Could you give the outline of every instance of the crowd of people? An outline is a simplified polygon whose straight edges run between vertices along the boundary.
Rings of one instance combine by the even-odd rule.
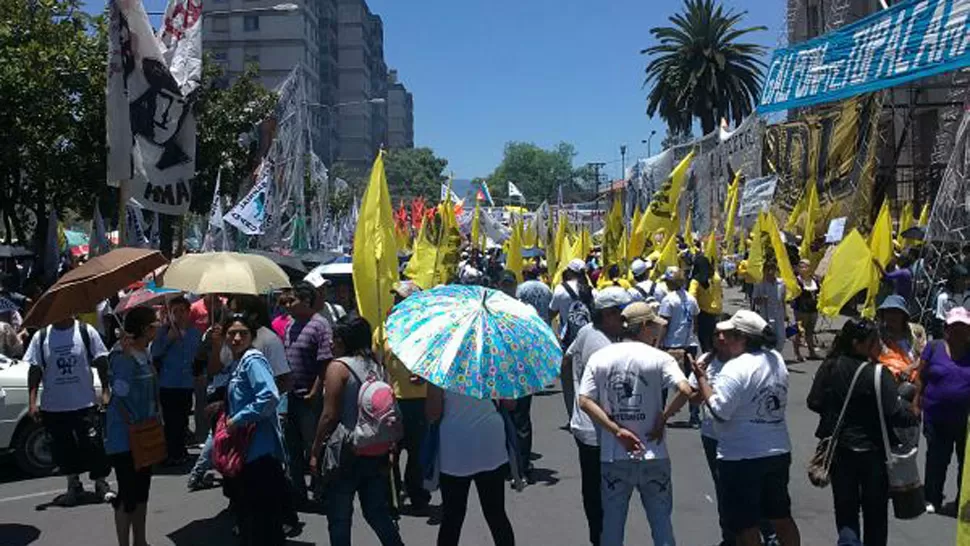
[[[50,432],[54,462],[67,479],[67,490],[56,501],[73,506],[86,494],[79,476],[88,472],[97,498],[113,505],[119,545],[144,546],[153,467],[139,464],[131,448],[140,423],[162,422],[168,466],[187,469],[189,491],[222,485],[241,544],[275,545],[301,532],[300,512],[314,504],[327,514],[330,544],[350,546],[355,497],[366,521],[383,545],[404,544],[397,522],[400,513],[428,514],[432,491],[439,490],[442,502],[438,546],[459,545],[472,483],[496,546],[514,545],[516,536],[504,503],[508,483],[533,482],[531,399],[483,400],[441,389],[409,371],[390,349],[384,331],[357,315],[351,298],[335,302],[330,281],[316,276],[270,297],[232,294],[170,297],[163,305],[136,307],[115,318],[110,300],[94,316],[65,319],[26,335],[17,310],[0,313],[0,352],[29,362],[29,413]],[[957,264],[938,293],[929,333],[913,320],[915,255],[902,255],[887,269],[875,320],[850,317],[825,354],[817,333],[820,280],[808,260],[793,260],[800,294],[791,300],[773,257],[765,262],[761,280],[746,279],[744,259],[730,269],[687,247],[679,265],[657,270],[654,259],[636,259],[625,272],[602,268],[598,254],[568,262],[554,284],[541,258],[527,264],[519,277],[504,266],[498,253],[464,252],[454,282],[492,287],[531,306],[556,334],[563,351],[561,381],[568,429],[574,436],[590,545],[623,545],[630,497],[637,490],[656,545],[675,545],[672,491],[676,463],[664,439],[667,422],[687,405],[689,426],[697,428],[714,485],[722,545],[801,544],[788,493],[793,446],[788,433],[789,375],[782,349],[792,339],[795,361],[821,360],[806,406],[819,415],[818,439],[835,438],[830,471],[838,544],[887,545],[890,489],[885,446],[919,445],[919,424],[926,439],[925,510],[947,512],[943,491],[948,463],[955,453],[962,471],[970,397],[970,314],[965,307],[967,270]],[[332,446],[358,423],[362,387],[376,377],[389,383],[403,419],[403,438],[346,456]],[[726,281],[745,283],[748,307],[725,315],[723,287]],[[246,444],[244,459],[229,472],[223,453],[229,440]],[[403,277],[390,294],[398,304],[421,290]],[[205,437],[191,470],[188,450]],[[95,400],[92,370],[101,381],[101,397]],[[106,480],[113,469],[117,492]],[[99,408],[107,412],[102,430]]]

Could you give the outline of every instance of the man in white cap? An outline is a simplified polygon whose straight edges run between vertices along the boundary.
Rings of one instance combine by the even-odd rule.
[[[623,326],[622,309],[632,301],[625,289],[617,287],[608,287],[598,293],[595,299],[591,323],[580,329],[577,336],[564,353],[562,372],[563,393],[570,418],[569,428],[574,436],[579,454],[583,506],[588,522],[591,544],[598,546],[602,529],[603,514],[600,491],[600,455],[598,435],[593,423],[585,412],[574,409],[576,397],[587,363],[594,353],[607,346],[622,334]]]
[[[549,321],[553,320],[558,316],[560,320],[559,336],[563,347],[568,347],[581,327],[588,322],[588,318],[584,323],[578,311],[580,305],[586,308],[588,317],[592,301],[592,292],[586,281],[586,265],[583,260],[578,258],[570,261],[562,273],[562,282],[554,288],[552,299],[549,304]],[[571,309],[575,316],[571,317]]]
[[[661,302],[659,313],[667,322],[661,341],[660,347],[673,355],[680,363],[685,374],[689,374],[690,370],[685,356],[696,357],[699,344],[697,333],[697,317],[700,311],[697,300],[685,290],[685,280],[683,272],[679,267],[668,267],[664,273],[663,279],[670,291]],[[698,406],[691,406],[689,424],[694,427],[700,427],[700,418]]]
[[[667,291],[662,283],[652,281],[649,277],[653,264],[651,260],[643,260],[638,258],[633,261],[630,268],[631,273],[634,278],[634,284],[629,291],[632,297],[636,301],[652,301],[662,302],[667,293]]]
[[[650,525],[653,543],[657,545],[673,546],[671,465],[663,437],[663,388],[673,388],[687,396],[692,392],[683,372],[674,358],[654,347],[666,322],[646,302],[634,302],[625,307],[622,313],[624,324],[623,342],[613,344],[596,352],[589,361],[584,372],[579,392],[579,406],[600,429],[601,495],[603,506],[603,528],[600,544],[604,546],[618,546],[623,544],[629,502],[634,489],[638,490]]]

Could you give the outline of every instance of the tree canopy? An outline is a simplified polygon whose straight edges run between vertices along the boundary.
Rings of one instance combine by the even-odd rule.
[[[423,147],[410,149],[406,148],[389,150],[385,158],[385,167],[390,193],[396,199],[408,199],[418,197],[423,197],[429,200],[437,200],[440,195],[440,186],[448,181],[445,172],[448,164],[447,160],[436,156],[431,148]]]
[[[536,204],[544,200],[555,201],[559,185],[564,186],[564,192],[572,192],[576,173],[572,163],[576,155],[575,147],[571,143],[561,142],[552,149],[544,149],[533,143],[521,142],[509,142],[505,145],[503,159],[487,180],[492,197],[508,199],[508,181],[513,182],[523,193],[527,202],[531,204]]]
[[[738,27],[747,13],[728,10],[713,0],[684,0],[683,11],[670,17],[671,26],[651,28],[650,32],[658,43],[640,52],[651,57],[646,69],[645,86],[650,88],[647,109],[647,115],[659,114],[667,123],[672,134],[690,129],[692,116],[699,118],[704,134],[714,130],[722,117],[740,124],[743,118],[751,113],[761,92],[764,64],[761,59],[766,49],[760,45],[739,41],[747,34],[768,29],[762,26],[743,28]]]

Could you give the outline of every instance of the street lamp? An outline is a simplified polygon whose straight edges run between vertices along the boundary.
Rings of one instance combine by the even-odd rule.
[[[625,180],[625,161],[627,149],[627,145],[625,144],[620,145],[621,161],[621,174],[620,178]]]
[[[213,11],[203,12],[205,16],[217,15],[242,14],[258,12],[274,11],[279,12],[294,12],[300,10],[300,5],[293,3],[280,3],[273,6],[267,7],[260,7]],[[166,12],[145,12],[150,16],[164,16]]]
[[[386,99],[379,97],[373,98],[361,101],[353,101],[334,104],[330,105],[319,103],[314,103],[308,102],[304,103],[306,106],[311,107],[328,109],[332,109],[347,106],[366,104],[382,104],[386,103]]]
[[[653,137],[656,133],[656,130],[652,130],[648,138],[640,141],[642,143],[647,145],[647,157],[651,157],[652,156],[651,147],[651,142]]]

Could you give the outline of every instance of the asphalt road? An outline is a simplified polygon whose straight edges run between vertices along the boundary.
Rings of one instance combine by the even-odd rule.
[[[580,500],[580,484],[576,449],[570,434],[558,428],[565,422],[565,411],[559,390],[534,398],[533,411],[538,482],[519,493],[508,491],[507,508],[520,545],[586,545],[587,530]],[[115,544],[111,510],[107,505],[91,505],[69,508],[52,507],[49,502],[63,490],[64,478],[22,479],[4,463],[0,473],[0,546],[81,544],[93,546]],[[206,544],[234,544],[220,489],[189,493],[185,486],[186,477],[179,473],[166,473],[154,477],[149,508],[149,542],[154,546],[194,546]],[[792,364],[788,419],[794,450],[790,489],[793,500],[793,511],[802,534],[802,544],[813,546],[835,544],[834,521],[830,490],[813,488],[803,471],[816,443],[813,434],[817,418],[805,408],[805,401],[818,362],[801,364]],[[674,473],[674,527],[679,545],[706,546],[719,542],[713,487],[696,430],[671,428],[667,435]],[[925,515],[915,521],[890,521],[890,544],[935,546],[955,544],[955,520],[941,515]],[[470,546],[484,546],[492,544],[475,495],[471,495],[461,543]],[[403,516],[399,524],[406,544],[434,545],[438,526],[431,519]],[[294,545],[328,544],[325,515],[302,514],[306,526],[302,535],[290,543]],[[628,522],[627,544],[650,544],[649,530],[642,510],[634,498]],[[355,545],[370,546],[379,544],[357,510],[353,541]],[[946,493],[951,500],[956,488],[956,461],[951,464]],[[729,306],[738,306],[737,292],[728,290]],[[433,504],[440,502],[436,493]]]

